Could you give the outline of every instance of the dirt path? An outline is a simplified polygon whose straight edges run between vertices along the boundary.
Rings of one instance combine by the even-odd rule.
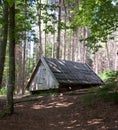
[[[118,130],[118,106],[108,103],[98,103],[97,106],[91,107],[86,107],[82,104],[80,100],[80,96],[76,95],[58,95],[60,96],[46,97],[42,97],[28,101],[20,102],[15,104],[15,113],[13,116],[0,120],[0,130]],[[23,100],[25,99],[24,97]],[[1,99],[0,102],[2,101]]]

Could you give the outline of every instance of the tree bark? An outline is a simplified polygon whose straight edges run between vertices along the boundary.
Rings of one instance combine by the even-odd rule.
[[[67,54],[66,49],[67,48],[66,44],[67,38],[66,40],[67,36],[67,29],[65,27],[64,34],[64,39],[63,43],[64,41],[63,46],[64,44],[63,49],[63,58],[65,61],[66,57],[66,52]],[[67,20],[67,10],[66,5],[64,0],[63,1],[64,9],[65,13],[64,20],[66,26]]]
[[[37,59],[36,63],[38,61],[42,54],[42,32],[41,27],[42,29],[41,22],[41,13],[42,13],[41,9],[37,9],[38,18],[39,30],[39,44],[37,48],[38,48],[38,52],[36,60]],[[41,4],[42,2],[42,0],[39,0],[39,3],[38,0],[37,0],[37,4]]]
[[[15,83],[15,5],[14,3],[12,7],[9,7],[9,77],[7,91],[7,104],[6,113],[9,114],[13,114],[14,110],[13,94],[14,93]]]
[[[60,57],[60,45],[61,43],[60,44],[61,40],[60,37],[61,39],[61,26],[60,28],[61,20],[61,5],[62,7],[61,3],[62,5],[62,0],[59,0],[59,6],[58,19],[58,30],[57,43],[57,56],[56,56],[58,60]]]
[[[0,43],[0,89],[2,86],[2,82],[4,67],[5,60],[6,50],[7,41],[8,31],[8,6],[7,2],[4,2],[3,7],[3,32],[2,30],[3,37],[2,41]]]
[[[110,57],[108,45],[108,42],[106,42],[106,50],[108,63],[108,68],[111,69],[110,61]]]
[[[24,43],[22,53],[23,53],[22,58],[22,85],[21,83],[22,87],[21,85],[22,89],[22,95],[26,94],[25,93],[25,88],[26,74],[26,64],[25,66],[26,62],[26,53],[27,39],[27,35],[25,30],[24,35]],[[27,1],[25,0],[25,19],[27,16]],[[26,25],[24,24],[25,29],[26,27]]]

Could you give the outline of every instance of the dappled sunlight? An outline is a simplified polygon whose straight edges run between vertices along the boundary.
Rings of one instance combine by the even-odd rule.
[[[25,105],[19,104],[18,104],[14,107],[21,108],[25,107]]]
[[[73,104],[74,103],[63,102],[65,103],[57,103],[55,107],[57,108],[62,107],[67,107]]]
[[[34,109],[44,109],[51,108],[55,108],[68,107],[74,103],[64,102],[51,102],[51,103],[43,105],[39,104],[35,104],[31,107]]]
[[[36,105],[34,104],[32,108],[35,109],[41,109],[52,108],[53,106],[40,105]]]
[[[70,121],[70,124],[73,124],[77,122],[77,120],[72,120],[74,121]]]
[[[40,98],[42,99],[37,102],[37,101],[33,103],[32,101],[30,102],[31,104],[29,107],[32,111],[34,113],[40,113],[38,117],[38,114],[36,114],[34,117],[34,119],[39,119],[41,120],[40,124],[46,125],[46,129],[47,127],[54,130],[57,128],[59,128],[61,130],[61,128],[68,130],[76,130],[83,129],[88,130],[85,128],[89,128],[93,129],[97,128],[103,130],[111,128],[109,126],[109,125],[104,124],[104,121],[107,119],[102,119],[102,116],[101,118],[93,117],[90,115],[93,114],[93,116],[95,111],[91,111],[87,112],[88,108],[79,106],[81,105],[80,99],[79,101],[76,96],[65,96],[62,94],[58,95],[60,96],[52,97],[48,97]],[[20,108],[24,107],[24,108],[29,106],[25,105],[27,106],[19,105],[16,106]],[[116,125],[118,122],[117,120],[115,120],[114,129],[115,127],[117,128],[118,126]],[[48,121],[48,125],[47,123]],[[77,104],[79,105],[76,105]],[[38,121],[37,122],[38,124]]]
[[[69,126],[65,128],[69,129],[73,129],[75,127]]]
[[[41,130],[48,130],[46,129],[53,130],[57,130],[55,129],[62,130],[110,130],[111,128],[115,130],[118,128],[118,123],[117,106],[112,106],[108,107],[109,105],[110,104],[105,105],[101,104],[97,106],[102,106],[100,107],[90,107],[83,105],[81,101],[79,96],[71,95],[67,95],[61,94],[57,96],[44,97],[34,100],[31,99],[27,101],[25,100],[19,101],[21,100],[16,100],[18,101],[15,105],[15,114],[9,119],[11,120],[7,120],[8,124],[8,128],[7,130],[11,129],[15,130],[19,129],[26,130],[36,130],[34,129]],[[6,120],[3,120],[0,125],[6,126]],[[15,128],[17,129],[13,129],[13,126],[17,127]],[[12,124],[14,125],[9,125]]]
[[[105,125],[102,121],[102,119],[93,119],[89,121],[88,121],[85,123],[86,122],[82,123],[81,120],[81,116],[80,118],[73,120],[75,119],[71,120],[73,119],[67,119],[66,121],[64,120],[58,122],[54,124],[55,123],[50,123],[49,125],[55,128],[55,129],[59,127],[66,129],[75,130],[83,129],[84,130],[85,127],[85,130],[87,130],[90,128],[93,129],[97,128],[98,125],[101,130],[105,130],[109,128],[110,127],[106,126]],[[114,128],[117,128],[117,126],[114,126]],[[88,129],[86,129],[87,127]]]
[[[63,97],[63,94],[61,94],[57,97],[52,97],[49,99],[45,98],[45,101],[42,101],[42,100],[38,103],[32,104],[34,105],[30,108],[35,109],[43,109],[56,108],[65,108],[70,106],[73,105],[73,102],[67,101],[67,99]]]
[[[81,124],[77,124],[77,120],[71,120],[69,121],[60,121],[56,124],[51,123],[50,126],[57,127],[59,126],[66,129],[74,129],[75,127],[79,127],[80,125]]]
[[[87,122],[89,126],[90,125],[96,125],[102,123],[102,120],[104,119],[93,119]]]
[[[115,123],[118,123],[118,120],[115,120]]]

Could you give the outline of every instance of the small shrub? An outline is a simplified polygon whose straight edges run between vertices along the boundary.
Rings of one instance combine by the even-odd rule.
[[[103,80],[106,82],[112,82],[116,80],[118,80],[118,71],[110,70],[111,69],[108,69],[104,70],[104,72],[99,74],[99,75],[102,79]]]
[[[7,89],[8,88],[4,87],[0,89],[0,95],[6,95],[7,93]]]
[[[96,91],[96,92],[101,98],[102,100],[106,101],[110,101],[116,103],[118,103],[118,71],[112,71],[112,70],[106,73],[107,80],[106,78],[105,85],[101,88]]]
[[[105,81],[105,85],[104,85],[101,87],[97,89],[92,88],[92,89],[89,90],[89,92],[90,94],[84,96],[83,99],[84,104],[89,105],[87,106],[95,105],[98,101],[102,101],[107,102],[105,101],[110,102],[117,103],[118,105],[118,71],[107,70],[103,73],[102,77],[103,76]],[[94,93],[94,94],[91,93],[95,92]]]

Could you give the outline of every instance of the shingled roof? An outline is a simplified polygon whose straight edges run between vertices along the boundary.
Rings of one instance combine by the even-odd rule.
[[[44,58],[47,64],[57,80],[60,84],[73,84],[90,85],[99,85],[103,84],[103,82],[91,68],[85,63],[75,62],[71,61],[63,60],[48,58]]]
[[[48,58],[42,57],[37,64],[35,68],[27,85],[26,88],[29,88],[35,76],[38,71],[39,67],[40,67],[41,63],[45,66],[55,80],[59,86],[63,87],[67,86],[71,86],[72,87],[76,86],[78,87],[80,85],[89,87],[91,86],[98,85],[102,85],[103,83],[103,82],[95,72],[85,63],[75,62],[66,60],[62,60],[58,59]]]

